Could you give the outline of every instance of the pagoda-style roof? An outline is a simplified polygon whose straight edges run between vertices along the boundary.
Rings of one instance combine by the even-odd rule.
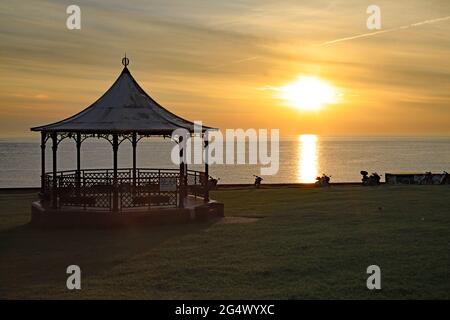
[[[32,131],[63,132],[104,133],[122,133],[137,132],[142,134],[159,135],[170,135],[175,129],[183,128],[192,133],[194,132],[194,123],[184,119],[172,113],[158,103],[143,90],[132,76],[126,65],[124,69],[111,87],[94,103],[82,111],[68,118],[57,122],[42,126],[31,128]],[[201,126],[203,131],[214,128],[205,126]]]

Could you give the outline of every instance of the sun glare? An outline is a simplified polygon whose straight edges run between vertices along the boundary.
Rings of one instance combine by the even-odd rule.
[[[316,135],[310,134],[304,134],[299,136],[299,151],[298,174],[298,178],[299,182],[304,183],[314,183],[318,173],[318,139]]]
[[[316,111],[322,108],[323,106],[337,102],[338,94],[337,89],[327,82],[318,78],[310,76],[300,76],[295,81],[280,88],[280,95],[290,106],[307,111]]]

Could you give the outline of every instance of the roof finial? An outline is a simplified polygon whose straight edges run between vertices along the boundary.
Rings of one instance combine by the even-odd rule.
[[[122,60],[122,64],[123,64],[125,68],[129,65],[129,60],[126,56],[126,52],[125,55],[123,59]]]

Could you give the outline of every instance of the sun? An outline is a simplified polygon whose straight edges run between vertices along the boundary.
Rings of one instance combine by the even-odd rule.
[[[280,97],[286,101],[291,106],[304,111],[315,111],[320,110],[323,106],[337,102],[338,96],[338,92],[336,88],[328,82],[313,76],[299,76],[296,80],[284,86],[279,88]]]

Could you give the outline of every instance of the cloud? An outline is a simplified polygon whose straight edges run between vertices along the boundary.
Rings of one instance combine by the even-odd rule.
[[[254,57],[249,57],[232,61],[227,63],[220,64],[209,67],[209,69],[216,69],[230,65],[235,64],[251,61],[260,58],[259,56],[252,56]]]
[[[450,16],[445,16],[447,17],[436,18],[422,21],[411,24],[393,28],[368,33],[360,34],[348,37],[338,39],[325,42],[319,45],[320,46],[324,46],[345,41],[369,37],[376,35],[398,31],[415,27],[439,22],[443,21],[448,20],[450,19]]]
[[[34,96],[36,97],[34,98],[42,100],[47,100],[49,98],[48,95],[44,94],[38,94]]]

